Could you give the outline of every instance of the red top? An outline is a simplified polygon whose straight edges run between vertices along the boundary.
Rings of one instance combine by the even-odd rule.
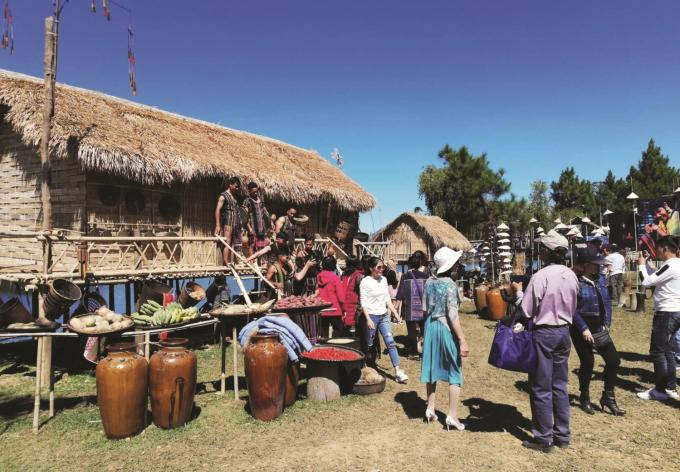
[[[345,291],[337,274],[331,271],[323,270],[317,276],[318,297],[333,305],[328,311],[322,311],[320,316],[342,316],[343,312],[343,307],[345,295]]]
[[[351,327],[355,326],[356,320],[356,311],[359,304],[359,295],[355,289],[359,280],[363,277],[363,270],[358,269],[348,276],[342,276],[342,284],[345,292],[344,303],[345,314],[344,321],[345,326]]]

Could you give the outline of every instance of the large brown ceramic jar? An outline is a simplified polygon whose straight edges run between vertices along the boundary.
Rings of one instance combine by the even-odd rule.
[[[290,406],[294,404],[297,398],[297,392],[299,379],[300,375],[299,366],[300,366],[299,362],[293,362],[289,361],[287,366],[287,370],[285,391],[284,406],[286,407]]]
[[[135,353],[135,343],[130,342],[109,345],[107,349],[109,355],[98,363],[96,370],[97,399],[103,426],[106,436],[111,439],[119,439],[135,435],[142,431],[145,426],[145,418],[147,409],[148,381],[148,364],[145,358]]]
[[[251,337],[250,344],[244,349],[244,364],[251,412],[255,418],[265,421],[272,420],[280,416],[283,411],[288,361],[288,356],[285,347],[279,342],[278,335],[255,335]]]
[[[495,320],[499,320],[505,316],[506,311],[507,307],[507,303],[503,299],[499,288],[493,288],[488,290],[486,294],[486,300],[487,306],[491,319]]]
[[[488,285],[484,284],[479,284],[475,289],[475,303],[477,314],[482,315],[484,310],[487,308],[486,294],[489,289]]]
[[[189,341],[185,338],[169,338],[161,342],[161,349],[151,356],[149,364],[149,388],[153,421],[156,426],[164,429],[168,429],[184,425],[190,418],[193,410],[197,376],[197,362],[195,354],[185,347]]]

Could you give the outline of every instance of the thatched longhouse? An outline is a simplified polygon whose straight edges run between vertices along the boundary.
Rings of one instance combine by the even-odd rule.
[[[373,237],[374,241],[393,241],[388,257],[399,263],[405,263],[410,255],[417,250],[423,251],[431,258],[437,249],[445,246],[457,250],[471,250],[472,246],[466,237],[439,217],[425,215],[418,212],[404,212],[394,220],[376,233]]]
[[[305,231],[331,234],[338,219],[357,223],[359,213],[375,206],[374,198],[318,153],[268,138],[177,115],[96,92],[59,84],[56,90],[56,111],[53,123],[50,151],[53,159],[52,194],[54,226],[86,233],[95,227],[137,228],[139,224],[158,229],[175,225],[182,235],[211,235],[214,227],[213,207],[227,177],[239,176],[244,184],[252,180],[260,185],[271,213],[281,214],[289,203],[297,204],[309,218]],[[41,204],[38,177],[40,170],[39,149],[43,96],[43,80],[32,77],[0,70],[0,224],[4,230],[35,230],[41,227]],[[10,247],[0,247],[0,258],[16,255],[41,257],[34,241],[29,249],[16,242]]]

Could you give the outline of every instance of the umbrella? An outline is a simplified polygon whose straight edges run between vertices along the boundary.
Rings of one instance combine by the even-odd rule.
[[[563,223],[562,222],[560,218],[558,218],[554,220],[554,223],[559,224]]]
[[[545,232],[544,228],[543,228],[539,226],[536,230],[538,232],[536,233],[541,233]]]
[[[503,223],[502,223],[496,227],[498,228],[496,229],[503,230],[508,230],[509,228],[508,226]]]
[[[507,262],[508,263],[512,262],[512,259],[509,257],[505,257],[503,260],[503,262]]]
[[[513,255],[509,252],[502,252],[498,254],[500,255],[498,256],[505,257],[510,257]]]
[[[499,243],[509,243],[510,241],[510,239],[504,238],[503,239],[499,239],[498,242]]]
[[[557,224],[553,229],[557,231],[567,229],[570,227],[566,225],[560,222],[560,223]]]
[[[502,245],[498,246],[498,249],[503,250],[509,250],[511,249],[510,246],[506,245]]]
[[[500,275],[504,275],[511,274],[512,272],[512,270],[505,270],[501,272],[500,271]]]
[[[497,237],[504,237],[506,238],[510,236],[510,234],[506,232],[499,232],[498,234],[497,232]]]
[[[568,236],[574,236],[578,234],[579,232],[580,231],[576,228],[572,228],[565,234]]]

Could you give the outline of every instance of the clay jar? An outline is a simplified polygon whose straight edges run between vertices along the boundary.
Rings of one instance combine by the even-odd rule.
[[[145,426],[145,419],[147,408],[148,382],[148,364],[145,358],[135,353],[135,343],[129,342],[109,345],[107,357],[100,361],[96,368],[97,399],[103,426],[106,436],[110,439],[119,439],[135,435],[142,431]]]
[[[193,410],[197,376],[197,362],[195,354],[185,347],[189,341],[185,338],[168,338],[160,343],[162,348],[151,356],[149,364],[149,389],[153,422],[157,426],[164,429],[171,429],[185,424],[190,418]]]
[[[498,320],[502,319],[505,315],[507,307],[507,303],[503,299],[499,288],[492,288],[487,291],[486,296],[486,302],[488,310],[490,317],[494,320]]]
[[[487,308],[486,294],[489,289],[488,285],[484,284],[480,284],[475,289],[475,302],[476,310],[478,315],[482,315],[484,310]]]
[[[250,340],[250,344],[244,349],[244,363],[251,413],[257,419],[265,421],[272,420],[280,416],[283,410],[286,390],[286,382],[288,362],[288,356],[285,348],[279,341],[277,334],[271,335],[253,335]]]
[[[284,406],[287,407],[292,405],[296,402],[297,396],[297,391],[300,375],[300,366],[299,362],[293,362],[289,361],[287,365],[286,378],[285,396],[284,401]]]

